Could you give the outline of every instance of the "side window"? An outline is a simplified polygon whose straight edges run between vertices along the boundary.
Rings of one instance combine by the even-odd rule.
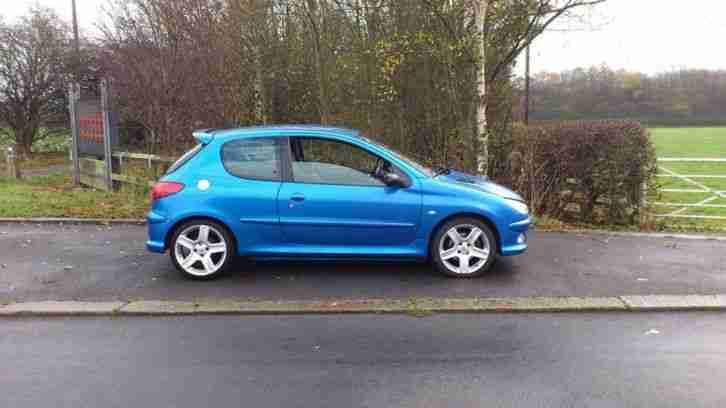
[[[237,140],[225,143],[222,147],[221,155],[223,164],[226,170],[231,174],[240,178],[258,180],[281,181],[281,169],[280,148],[277,138],[252,138]]]
[[[358,147],[346,143],[330,140],[313,138],[293,137],[291,141],[293,177],[296,182],[324,184],[357,185],[364,186],[382,186],[385,184],[375,175],[377,166],[383,163],[382,159]]]

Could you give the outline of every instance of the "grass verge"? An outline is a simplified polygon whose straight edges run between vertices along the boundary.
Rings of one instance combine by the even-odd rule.
[[[69,176],[56,174],[48,176],[35,177],[18,181],[6,178],[0,176],[0,217],[64,217],[117,219],[132,218],[143,218],[148,207],[148,197],[144,189],[125,189],[115,192],[106,192],[89,189],[73,187]]]

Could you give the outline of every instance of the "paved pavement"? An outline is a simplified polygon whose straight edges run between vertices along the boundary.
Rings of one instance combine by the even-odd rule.
[[[206,299],[283,300],[445,297],[450,298],[556,296],[617,296],[635,294],[726,294],[726,242],[717,241],[613,236],[598,234],[531,233],[531,250],[523,256],[498,260],[490,274],[475,280],[452,280],[438,275],[427,264],[405,263],[338,263],[284,262],[264,263],[238,262],[231,274],[221,280],[210,282],[193,282],[182,279],[172,267],[167,256],[147,253],[144,249],[145,231],[143,226],[0,224],[0,303],[37,300],[124,300],[157,299],[185,300]]]
[[[453,315],[416,318],[401,316],[358,316],[142,318],[23,320],[3,320],[0,341],[0,392],[4,407],[180,407],[219,406],[292,407],[722,407],[726,397],[726,352],[726,327],[721,314],[685,313],[678,314],[474,315]]]

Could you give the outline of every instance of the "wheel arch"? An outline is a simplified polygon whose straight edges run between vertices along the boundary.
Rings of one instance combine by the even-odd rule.
[[[169,250],[171,250],[171,240],[181,226],[191,221],[211,221],[218,224],[224,228],[231,238],[233,242],[232,242],[235,253],[237,252],[238,244],[237,239],[234,233],[227,223],[217,218],[211,216],[191,215],[193,216],[184,217],[176,221],[169,229],[164,241],[165,247]]]
[[[501,254],[501,239],[499,231],[494,222],[490,219],[482,214],[471,212],[460,212],[451,214],[439,221],[431,231],[428,240],[428,256],[430,257],[434,242],[433,241],[438,232],[444,224],[453,219],[458,218],[474,218],[486,224],[491,230],[494,235],[496,241],[495,244],[497,254]]]

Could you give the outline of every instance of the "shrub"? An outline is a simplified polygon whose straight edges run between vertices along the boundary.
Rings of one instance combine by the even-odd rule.
[[[70,130],[61,132],[56,131],[49,134],[45,134],[49,131],[45,128],[41,128],[37,131],[40,132],[32,146],[32,151],[35,153],[44,153],[63,152],[68,151],[70,144]],[[0,149],[4,149],[15,144],[15,140],[11,134],[4,132],[0,132]]]
[[[636,121],[613,121],[574,121],[550,123],[527,127],[520,125],[515,126],[510,164],[509,184],[526,198],[536,215],[546,215],[563,220],[599,224],[638,224],[645,211],[643,198],[644,186],[653,186],[656,169],[656,155],[647,130]]]
[[[32,150],[35,153],[67,152],[70,147],[70,141],[71,137],[70,130],[66,132],[54,132],[50,134],[42,135],[33,143]],[[39,131],[45,133],[46,129],[42,129]]]

